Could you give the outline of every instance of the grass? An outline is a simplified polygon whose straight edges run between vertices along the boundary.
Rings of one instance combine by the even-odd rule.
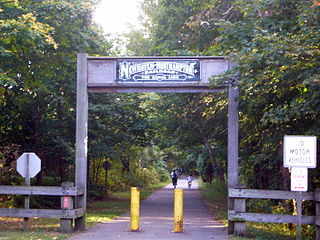
[[[62,240],[66,239],[71,235],[60,233],[58,228],[60,227],[58,219],[48,219],[32,218],[31,223],[32,229],[28,232],[24,232],[21,230],[23,225],[23,220],[20,218],[6,218],[0,217],[0,240],[20,240],[24,239],[33,240]]]
[[[60,233],[60,223],[59,219],[31,218],[31,231],[27,232],[23,232],[22,229],[23,220],[20,218],[8,218],[0,217],[0,240],[64,240],[69,238],[72,234],[66,234]],[[128,211],[130,207],[130,190],[126,191],[107,194],[103,200],[88,202],[87,213],[87,228],[89,228],[100,223],[106,222]],[[140,195],[142,200],[148,197],[152,193],[168,184],[169,183],[162,183],[140,189]]]
[[[214,216],[221,221],[227,226],[227,188],[225,184],[225,183],[206,184],[199,180],[202,195],[207,205]]]
[[[245,237],[230,237],[231,240],[250,240],[254,239],[259,240],[292,240],[296,239],[295,234],[295,229],[290,230],[286,224],[260,223],[246,222],[247,230]],[[227,187],[225,183],[219,182],[215,182],[212,184],[207,184],[200,181],[200,185],[201,191],[207,205],[212,213],[217,219],[221,221],[227,226]],[[313,231],[311,226],[305,226],[303,233],[303,240],[310,240],[315,239],[311,236]]]

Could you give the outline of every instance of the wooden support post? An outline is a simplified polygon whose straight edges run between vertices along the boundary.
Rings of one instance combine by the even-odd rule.
[[[86,201],[87,169],[87,150],[88,132],[88,104],[87,81],[87,54],[80,53],[82,54],[78,54],[77,71],[77,82],[76,117],[76,159],[75,182],[77,187],[83,187],[84,191],[84,194],[76,197],[75,206],[77,208],[83,208],[84,212],[84,216],[76,219],[75,222],[75,230],[81,231],[85,231],[86,221]]]
[[[30,161],[29,154],[27,154],[26,161],[26,165],[25,167],[26,171],[25,184],[26,186],[30,186],[30,171],[29,167],[30,165]],[[29,217],[24,217],[23,227],[23,231],[29,231],[30,229],[30,221]],[[24,207],[25,209],[29,209],[30,207],[30,195],[26,195],[24,201]]]
[[[244,236],[246,232],[246,224],[244,220],[238,219],[240,220],[235,221],[234,224],[234,235],[239,236]],[[235,213],[245,213],[246,211],[246,199],[242,198],[238,198],[240,199],[234,199],[234,209]],[[240,184],[236,187],[239,189],[244,189],[247,187],[244,185],[240,185]]]
[[[316,240],[320,240],[320,188],[317,188],[315,194],[316,211]]]
[[[62,218],[60,219],[60,223],[61,231],[64,233],[69,233],[73,232],[73,219],[69,219]],[[65,210],[69,210],[74,209],[74,205],[73,198],[70,196],[62,196],[61,199],[61,209]],[[64,191],[68,190],[65,188],[69,187],[73,187],[75,183],[71,182],[63,182],[61,185]]]
[[[238,95],[239,97],[238,89],[235,85],[234,87],[232,81],[229,86],[228,93],[228,102],[229,100],[228,107],[228,188],[235,188],[238,183]],[[228,221],[228,233],[233,235],[234,231],[234,225],[232,221]],[[228,198],[228,210],[234,210],[234,201],[232,198]]]

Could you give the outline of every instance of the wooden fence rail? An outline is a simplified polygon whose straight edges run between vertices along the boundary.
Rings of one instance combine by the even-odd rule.
[[[267,190],[247,189],[239,187],[241,188],[230,188],[228,192],[230,198],[234,199],[234,209],[228,210],[228,219],[234,223],[234,235],[243,235],[245,232],[245,221],[256,222],[283,223],[289,223],[298,224],[298,217],[295,215],[264,214],[262,213],[246,213],[246,203],[245,199],[249,198],[268,199],[298,199],[299,197],[298,192],[287,191]],[[316,205],[316,216],[302,216],[302,224],[311,224],[316,225],[317,229],[317,235],[316,239],[320,240],[320,191],[318,190],[315,192],[306,192],[300,193],[303,200],[308,200],[315,201]]]
[[[61,209],[39,209],[17,208],[0,208],[0,216],[7,217],[24,218],[24,230],[29,230],[29,223],[28,218],[32,217],[47,218],[57,218],[61,219],[60,223],[62,232],[73,232],[73,220],[84,216],[84,209],[80,208],[74,209],[74,197],[84,195],[84,189],[80,187],[74,187],[73,184],[74,183],[66,182],[59,186],[16,186],[0,185],[0,194],[7,195],[27,195],[32,196],[36,195],[49,196],[56,196],[61,197]]]
[[[5,217],[13,217],[18,218],[29,217],[50,218],[55,218],[74,219],[83,216],[83,209],[79,208],[79,209],[66,210],[60,209],[35,209],[5,208],[0,208],[0,216]]]
[[[288,191],[270,190],[266,190],[246,189],[240,189],[230,188],[229,191],[229,197],[236,198],[249,198],[270,199],[297,199],[298,197],[298,192]],[[320,197],[320,192],[316,193],[310,192],[303,192],[301,193],[303,201],[304,200],[315,200],[315,195],[317,195],[319,199]]]
[[[286,215],[272,214],[252,213],[237,213],[230,211],[228,216],[229,220],[234,221],[242,221],[259,222],[280,223],[290,223],[297,224],[297,216],[293,215]],[[315,224],[315,216],[303,216],[302,219],[302,224]]]
[[[25,195],[35,195],[56,196],[76,196],[81,195],[85,192],[84,191],[82,187],[71,187],[51,186],[16,186],[0,185],[0,194]]]

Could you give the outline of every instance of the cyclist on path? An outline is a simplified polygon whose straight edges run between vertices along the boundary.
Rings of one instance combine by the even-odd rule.
[[[189,174],[187,178],[188,188],[189,189],[191,189],[191,185],[192,185],[193,178],[191,174]]]
[[[177,174],[175,169],[173,169],[173,171],[171,173],[172,183],[175,190],[177,183]]]

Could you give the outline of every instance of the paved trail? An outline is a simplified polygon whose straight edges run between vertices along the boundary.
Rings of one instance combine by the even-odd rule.
[[[219,222],[213,219],[203,201],[200,194],[197,181],[194,179],[191,191],[187,189],[187,183],[185,179],[178,179],[178,188],[184,188],[184,233],[173,233],[173,190],[171,184],[160,190],[154,193],[147,199],[141,202],[140,211],[140,226],[141,232],[132,232],[128,231],[130,227],[130,213],[127,213],[107,223],[100,224],[69,239],[72,240],[131,240],[139,240],[160,239],[169,240],[173,239],[194,240],[223,240],[227,239],[227,232],[225,227]]]

